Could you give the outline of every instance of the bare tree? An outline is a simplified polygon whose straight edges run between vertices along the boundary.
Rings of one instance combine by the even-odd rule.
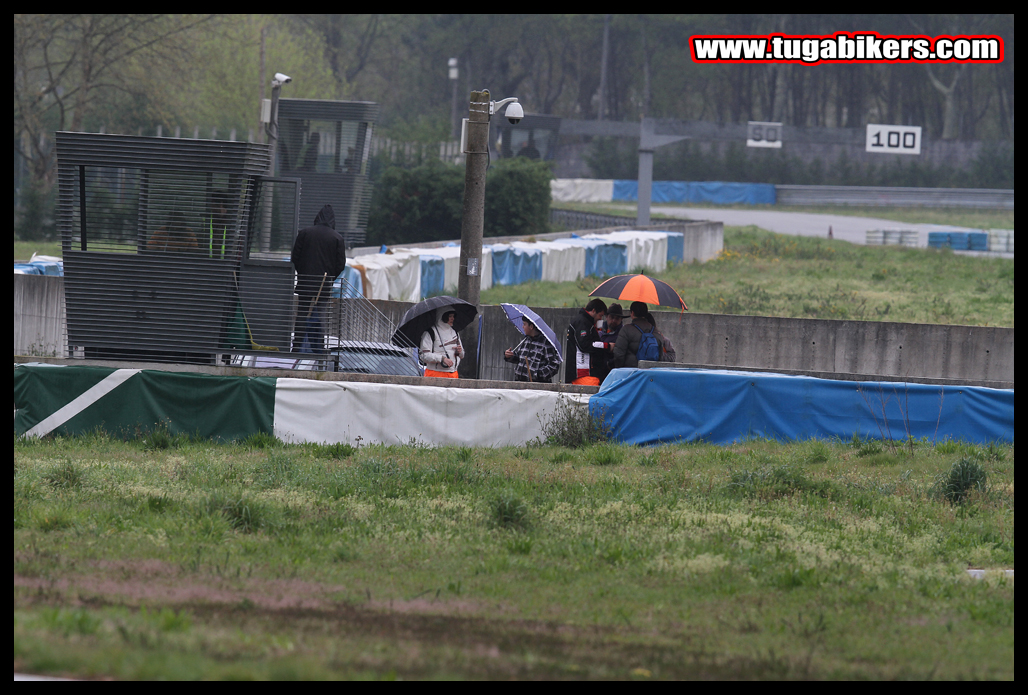
[[[58,130],[80,130],[98,97],[112,90],[131,92],[138,87],[132,84],[131,61],[138,59],[160,62],[175,60],[174,53],[168,50],[172,40],[207,22],[211,15],[14,15],[14,125],[16,141],[27,144],[27,148],[16,146],[31,163],[32,178],[46,189],[52,185],[53,169],[52,153],[46,144],[46,135]]]

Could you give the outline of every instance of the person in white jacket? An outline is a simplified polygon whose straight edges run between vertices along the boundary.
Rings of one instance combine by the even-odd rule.
[[[457,367],[464,354],[464,349],[459,336],[453,326],[456,313],[452,304],[436,309],[436,323],[432,328],[422,334],[420,345],[420,357],[426,366],[425,377],[457,378]]]

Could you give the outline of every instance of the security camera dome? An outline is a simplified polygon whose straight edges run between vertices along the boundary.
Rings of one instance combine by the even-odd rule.
[[[505,115],[511,124],[517,124],[524,116],[523,108],[517,101],[509,105],[505,113]]]

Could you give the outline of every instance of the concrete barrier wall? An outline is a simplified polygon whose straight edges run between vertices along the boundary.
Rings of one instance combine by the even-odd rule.
[[[695,260],[705,262],[714,258],[721,252],[724,247],[723,222],[699,221],[688,224],[688,232],[684,234],[684,252],[683,256],[684,262],[691,262]]]
[[[654,312],[660,328],[675,344],[678,362],[714,365],[908,377],[919,377],[983,381],[1014,381],[1014,328],[1008,328],[813,319],[800,319],[703,314],[678,315],[670,312]]]
[[[655,311],[658,327],[676,347],[678,362],[716,366],[907,377],[920,377],[952,380],[1014,382],[1014,328],[981,327],[700,314]],[[508,379],[513,369],[502,360],[503,351],[519,336],[498,307],[483,307],[484,318],[481,373],[484,378]],[[535,309],[563,340],[567,327],[578,309]]]
[[[1010,328],[742,316],[654,311],[658,326],[676,347],[678,362],[716,366],[978,381],[1014,382],[1014,328]],[[14,310],[15,354],[55,355],[68,342],[64,317],[63,277],[15,275]],[[503,351],[521,338],[497,305],[483,307],[483,321],[480,376],[487,379],[509,379],[513,368],[503,361]],[[578,308],[535,308],[542,317],[562,339]],[[374,304],[391,321],[397,324],[411,303],[375,300]],[[477,323],[468,329],[477,334]]]

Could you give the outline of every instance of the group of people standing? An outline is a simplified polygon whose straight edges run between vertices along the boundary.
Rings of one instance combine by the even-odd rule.
[[[640,360],[674,361],[675,354],[670,342],[656,329],[656,322],[644,302],[632,302],[629,308],[631,323],[625,325],[622,305],[615,303],[607,306],[602,299],[594,298],[577,314],[568,327],[565,358],[565,383],[599,385],[611,370],[620,367],[637,367]],[[317,216],[313,226],[299,231],[290,256],[299,276],[296,288],[299,299],[298,352],[324,352],[324,332],[320,301],[327,296],[325,289],[345,268],[346,256],[343,238],[335,229],[335,218],[331,206],[325,205]],[[556,347],[529,318],[523,317],[524,341],[504,352],[504,361],[515,364],[514,381],[550,383],[560,370],[560,357]],[[426,367],[425,376],[456,378],[458,365],[466,352],[454,327],[455,309],[452,305],[436,308],[436,323],[421,335],[420,357]]]
[[[656,328],[656,322],[644,302],[633,302],[629,308],[631,324],[623,323],[625,316],[620,304],[607,305],[600,299],[593,299],[580,311],[568,328],[565,361],[565,383],[599,386],[610,371],[619,367],[636,367],[641,359],[660,361],[674,361],[675,353],[670,343]],[[525,337],[518,345],[505,351],[503,360],[515,365],[514,380],[521,382],[551,383],[560,370],[560,358],[556,348],[529,318],[522,317],[522,326]],[[423,334],[420,347],[421,360],[426,364],[425,376],[456,378],[458,361],[465,355],[459,335],[453,328],[455,312],[451,305],[437,308],[437,320],[433,328]]]
[[[585,385],[600,385],[610,371],[619,367],[636,367],[641,359],[660,361],[674,361],[675,354],[670,342],[656,328],[656,322],[644,302],[633,302],[629,308],[631,324],[623,323],[625,316],[620,303],[608,306],[599,298],[590,301],[574,318],[568,328],[564,363],[566,383]],[[505,352],[505,361],[515,364],[515,381],[530,381],[550,383],[559,370],[560,362],[556,349],[526,317],[523,326],[527,338],[518,347]]]
[[[637,367],[640,360],[663,361],[674,361],[675,353],[670,341],[657,330],[655,320],[644,302],[632,302],[629,308],[630,325],[623,323],[625,317],[621,305],[616,303],[607,306],[601,299],[593,299],[582,309],[569,326],[568,333],[565,380],[568,384],[599,385],[613,369],[621,367]]]

